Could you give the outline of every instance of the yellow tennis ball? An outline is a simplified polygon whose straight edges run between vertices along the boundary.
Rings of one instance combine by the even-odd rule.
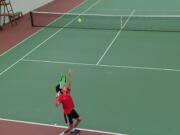
[[[81,23],[82,22],[81,18],[78,18],[78,22]]]

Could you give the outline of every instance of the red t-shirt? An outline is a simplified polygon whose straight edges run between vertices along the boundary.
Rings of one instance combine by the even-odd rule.
[[[69,114],[72,110],[74,107],[74,102],[71,96],[71,92],[70,94],[71,90],[70,88],[67,88],[66,95],[60,95],[56,97],[56,103],[58,104],[62,103],[63,108],[64,112],[64,114]]]

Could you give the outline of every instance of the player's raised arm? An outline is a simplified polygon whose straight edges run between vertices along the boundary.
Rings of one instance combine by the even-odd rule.
[[[72,72],[70,68],[68,71],[68,88],[72,89],[71,88],[72,78]]]

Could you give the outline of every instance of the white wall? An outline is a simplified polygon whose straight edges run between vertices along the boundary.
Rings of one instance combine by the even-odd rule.
[[[49,2],[54,1],[52,0],[11,0],[12,5],[15,12],[18,11],[22,11],[23,13],[27,13],[28,12],[44,5],[48,3]]]
[[[14,12],[21,11],[24,13],[22,14],[28,13],[28,12],[33,10],[46,4],[54,0],[10,0],[14,11]],[[3,23],[3,20],[1,16],[0,25],[4,24]],[[6,21],[8,21],[7,17],[6,16]],[[8,2],[9,0],[5,0]],[[3,8],[2,11],[3,13]]]

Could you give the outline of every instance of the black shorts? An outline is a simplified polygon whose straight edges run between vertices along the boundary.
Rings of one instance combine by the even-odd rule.
[[[77,113],[75,109],[74,109],[68,114],[67,115],[69,123],[69,124],[73,124],[73,119],[75,119],[79,118],[79,114]]]

